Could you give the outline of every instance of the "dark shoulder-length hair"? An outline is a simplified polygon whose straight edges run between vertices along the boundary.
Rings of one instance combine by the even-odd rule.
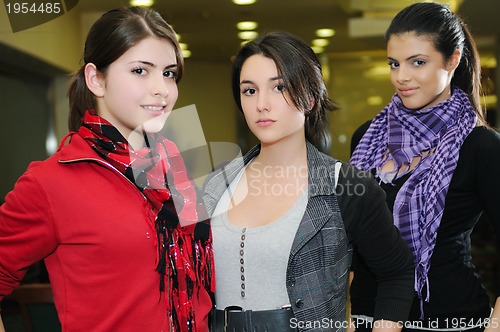
[[[285,32],[278,31],[269,33],[244,45],[240,50],[233,61],[232,74],[232,90],[234,99],[240,111],[242,111],[240,89],[240,75],[244,62],[253,55],[260,54],[271,59],[275,62],[278,73],[282,79],[289,93],[290,102],[297,108],[305,113],[305,137],[320,150],[325,151],[330,142],[330,135],[327,115],[326,111],[332,111],[339,108],[329,97],[323,78],[321,65],[317,56],[305,42],[295,35]],[[311,109],[311,100],[314,104]]]
[[[468,94],[470,100],[478,116],[478,124],[483,125],[487,125],[483,108],[481,105],[480,97],[482,92],[481,87],[481,71],[479,54],[471,33],[466,24],[460,17],[451,11],[449,7],[438,3],[430,2],[423,3],[415,3],[403,9],[395,16],[386,32],[385,37],[388,42],[392,35],[397,35],[412,32],[419,36],[429,36],[431,39],[436,50],[442,54],[445,61],[449,60],[455,50],[461,50],[462,56],[459,65],[456,69],[450,85],[458,87]]]
[[[92,92],[86,87],[84,72],[85,66],[89,63],[93,63],[101,74],[105,75],[109,66],[135,44],[150,36],[166,39],[174,45],[178,69],[176,79],[177,83],[182,77],[184,62],[175,32],[159,13],[149,8],[143,7],[125,7],[111,10],[102,15],[92,26],[87,36],[83,57],[83,65],[74,74],[68,92],[70,113],[69,114],[69,129],[76,132],[79,128],[85,111],[96,108],[96,99]]]

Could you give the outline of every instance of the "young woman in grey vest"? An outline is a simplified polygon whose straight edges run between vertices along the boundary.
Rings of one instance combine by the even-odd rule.
[[[380,329],[397,330],[402,327],[395,323],[407,319],[413,293],[414,273],[411,253],[394,226],[391,215],[385,204],[385,195],[369,173],[362,172],[321,152],[328,138],[327,112],[337,108],[328,97],[318,57],[307,44],[295,36],[285,32],[273,32],[246,44],[234,59],[232,85],[234,98],[250,129],[260,142],[246,154],[214,172],[205,183],[205,203],[212,216],[216,275],[216,309],[213,313],[212,331],[334,331],[347,329],[346,298],[353,246],[357,247],[378,277],[376,315]]]

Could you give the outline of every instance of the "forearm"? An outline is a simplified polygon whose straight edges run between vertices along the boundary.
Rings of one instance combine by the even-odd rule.
[[[0,317],[0,332],[5,332],[5,330],[1,316]]]

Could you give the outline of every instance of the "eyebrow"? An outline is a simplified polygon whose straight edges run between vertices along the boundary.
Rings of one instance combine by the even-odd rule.
[[[131,64],[134,63],[140,63],[154,68],[158,67],[156,65],[150,62],[146,61],[142,61],[138,60],[139,61],[134,61],[130,62]],[[166,66],[165,69],[169,69],[179,66],[176,64],[173,64]]]
[[[242,80],[240,83],[240,85],[245,84],[254,84],[253,81],[249,80]],[[268,80],[271,81],[281,80],[283,78],[280,76],[275,76],[277,77],[272,77]]]
[[[422,54],[416,54],[411,56],[410,56],[405,59],[405,61],[411,60],[419,57],[428,57],[428,55]],[[388,57],[388,60],[397,61],[397,60],[391,57]]]

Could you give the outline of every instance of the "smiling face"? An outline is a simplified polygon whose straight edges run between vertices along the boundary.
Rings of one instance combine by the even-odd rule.
[[[292,139],[305,140],[304,127],[305,119],[304,113],[298,110],[289,100],[287,89],[278,73],[275,61],[260,54],[256,54],[248,58],[243,64],[240,75],[240,87],[241,105],[248,127],[257,138],[265,145]]]
[[[143,125],[147,132],[156,132],[162,129],[166,118],[166,114],[172,110],[178,96],[176,79],[177,63],[174,46],[168,40],[155,37],[147,37],[129,49],[109,66],[104,76],[97,72],[93,64],[88,64],[86,68],[87,85],[97,98],[97,113],[116,127],[125,138],[129,137],[133,130]]]
[[[460,51],[457,50],[447,62],[441,53],[435,49],[434,45],[429,37],[424,35],[418,37],[415,33],[411,32],[398,35],[392,35],[388,41],[387,46],[387,51],[388,61],[391,68],[390,79],[396,91],[403,103],[408,109],[417,110],[426,109],[436,105],[451,97],[451,80],[454,72],[460,60]]]

